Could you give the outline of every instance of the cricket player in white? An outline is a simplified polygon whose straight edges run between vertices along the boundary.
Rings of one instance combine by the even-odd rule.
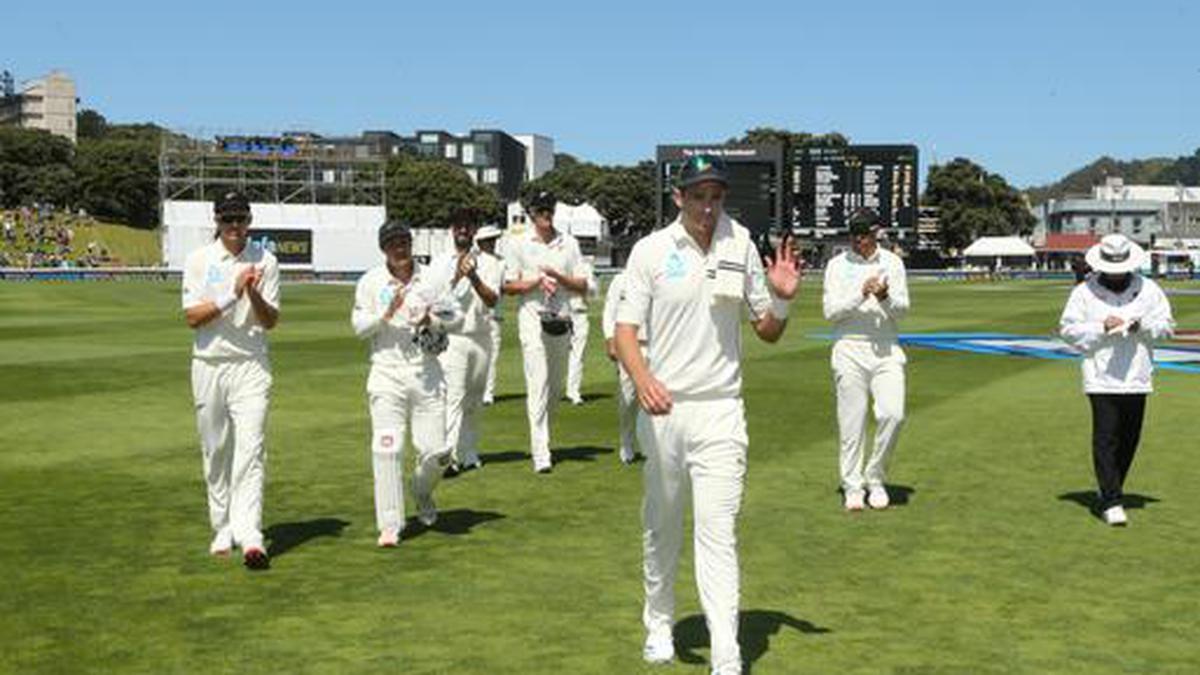
[[[527,235],[514,243],[504,289],[507,294],[519,296],[518,327],[523,353],[527,412],[530,428],[532,461],[536,473],[551,472],[550,427],[558,401],[562,398],[570,341],[571,323],[568,304],[569,295],[587,292],[587,280],[581,273],[582,260],[578,242],[572,235],[554,230],[553,215],[557,200],[549,192],[541,192],[531,200],[530,209],[534,226]]]
[[[438,316],[448,308],[434,306],[449,290],[449,276],[434,268],[419,268],[413,259],[411,228],[403,221],[389,220],[379,230],[379,244],[386,256],[386,262],[368,271],[358,282],[351,321],[357,336],[369,340],[371,365],[367,389],[372,428],[372,450],[378,546],[388,548],[396,546],[405,523],[401,470],[406,434],[411,421],[412,442],[418,454],[413,477],[413,490],[419,521],[431,527],[438,516],[432,493],[451,459],[445,433],[445,379],[438,359],[440,334],[444,350],[446,325],[453,327],[455,316]]]
[[[625,272],[620,272],[609,282],[602,317],[602,331],[605,339],[606,351],[609,357],[616,365],[618,373],[618,394],[617,398],[620,447],[619,456],[621,463],[630,464],[635,460],[634,442],[635,438],[635,424],[639,407],[636,391],[632,380],[618,359],[614,338],[615,334],[617,308],[624,292],[625,280]],[[646,357],[645,329],[639,325],[638,342],[644,358]]]
[[[583,405],[584,401],[581,392],[584,368],[584,356],[590,328],[588,309],[588,298],[599,294],[593,264],[585,259],[581,266],[580,275],[587,279],[587,292],[570,295],[569,301],[572,323],[566,394],[567,399],[574,405]]]
[[[242,548],[244,564],[251,569],[266,569],[269,565],[261,530],[261,520],[265,466],[264,431],[272,381],[267,351],[266,332],[276,325],[279,315],[279,267],[274,255],[249,241],[250,204],[244,195],[232,191],[221,196],[214,204],[217,229],[216,240],[188,255],[183,276],[182,303],[188,325],[195,330],[192,367],[192,385],[202,450],[211,525],[216,533],[209,547],[213,555],[227,556],[235,545]]]
[[[765,271],[747,229],[732,221],[722,210],[729,177],[723,161],[710,155],[696,155],[685,161],[673,196],[681,215],[668,226],[645,237],[635,245],[626,268],[625,292],[617,307],[616,346],[620,360],[634,382],[643,412],[637,420],[638,438],[647,458],[644,476],[644,623],[647,633],[643,656],[649,663],[673,660],[674,581],[682,539],[683,512],[690,489],[693,507],[695,572],[702,605],[711,637],[713,673],[740,673],[742,667],[738,638],[739,577],[735,527],[743,491],[748,441],[741,390],[741,317],[748,308],[754,332],[767,343],[777,341],[786,327],[787,308],[799,285],[798,265],[786,238]],[[647,363],[638,344],[638,329],[645,329],[649,359]]]
[[[451,230],[456,250],[445,263],[454,267],[453,295],[462,316],[462,331],[449,334],[448,349],[440,356],[447,384],[446,419],[446,439],[453,452],[453,462],[448,474],[483,466],[478,454],[478,413],[482,405],[492,347],[491,312],[501,291],[503,270],[494,257],[481,254],[473,248],[479,214],[470,209],[460,209],[452,217]]]
[[[504,293],[500,292],[496,302],[489,310],[489,332],[491,343],[483,401],[483,405],[491,405],[494,401],[497,363],[501,347],[503,319],[502,301]],[[484,225],[477,233],[475,238],[481,256],[485,256],[492,260],[500,271],[500,278],[504,278],[505,263],[503,257],[497,254],[497,243],[504,232],[494,225]]]
[[[905,416],[905,355],[898,343],[897,322],[910,307],[904,264],[897,255],[878,246],[876,233],[880,223],[876,212],[863,208],[853,213],[849,220],[851,249],[836,256],[827,264],[824,277],[823,305],[825,318],[834,324],[831,360],[836,395],[840,446],[840,477],[845,509],[860,512],[864,507],[864,490],[868,492],[867,501],[874,509],[886,509],[891,502],[885,486],[887,463]],[[874,452],[863,468],[868,404],[873,397],[876,426]]]

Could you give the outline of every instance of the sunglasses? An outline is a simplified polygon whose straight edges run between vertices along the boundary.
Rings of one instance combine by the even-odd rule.
[[[249,223],[250,218],[249,214],[239,213],[232,214],[223,214],[217,217],[219,222],[224,225],[244,225]]]

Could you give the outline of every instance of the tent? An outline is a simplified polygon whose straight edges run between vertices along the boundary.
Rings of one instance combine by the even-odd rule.
[[[1004,259],[1019,259],[1011,262],[1026,263],[1032,262],[1036,252],[1034,248],[1020,237],[1013,236],[1005,237],[981,237],[967,247],[962,253],[965,258],[980,258],[995,259],[994,267],[999,268],[1004,266]]]

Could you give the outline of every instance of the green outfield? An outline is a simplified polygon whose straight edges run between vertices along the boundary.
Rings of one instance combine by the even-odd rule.
[[[271,337],[274,374],[265,516],[274,567],[263,574],[212,557],[189,382],[190,333],[182,319],[176,285],[126,282],[0,284],[0,672],[547,673],[705,673],[708,653],[687,547],[678,582],[677,664],[652,669],[641,662],[640,466],[624,467],[616,459],[615,373],[603,356],[594,322],[582,408],[563,407],[553,437],[558,465],[549,477],[530,471],[518,345],[509,320],[499,375],[500,401],[484,415],[484,469],[444,482],[437,494],[443,520],[429,531],[415,524],[397,550],[375,548],[365,384],[367,353],[349,330],[351,286],[285,286],[281,324]],[[751,443],[747,489],[739,530],[742,567],[742,646],[753,673],[1200,673],[1200,497],[1196,436],[1200,375],[1160,371],[1130,484],[1130,528],[1108,529],[1084,505],[1093,487],[1089,445],[1090,416],[1075,363],[909,349],[909,412],[890,477],[900,504],[885,512],[843,513],[836,489],[833,401],[818,284],[807,284],[786,338],[772,346],[747,340],[745,378]],[[1068,291],[1066,283],[914,283],[908,331],[982,331],[1050,335]],[[1200,327],[1200,295],[1171,298],[1180,327]]]

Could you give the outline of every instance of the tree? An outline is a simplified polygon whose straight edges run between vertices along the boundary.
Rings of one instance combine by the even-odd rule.
[[[76,161],[76,180],[78,187],[78,203],[94,215],[149,230],[158,224],[158,142],[147,138],[128,138],[114,137],[110,134],[106,138],[79,143]]]
[[[849,144],[848,138],[837,132],[820,135],[816,135],[805,132],[797,132],[769,127],[757,127],[746,131],[742,137],[728,139],[726,145],[757,145],[778,144],[784,147],[784,157],[790,157],[790,150],[794,148],[809,147],[843,147]]]
[[[390,217],[407,219],[414,227],[447,227],[452,213],[459,208],[474,208],[483,213],[486,220],[503,221],[503,209],[496,194],[489,188],[475,184],[461,167],[439,159],[431,159],[412,156],[399,156],[389,161],[387,169],[387,211]]]
[[[35,202],[49,203],[60,206],[71,205],[74,196],[73,163],[74,148],[69,140],[51,134],[47,131],[12,127],[0,127],[0,205],[10,208]]]
[[[980,236],[1028,234],[1037,221],[1027,207],[1024,198],[1001,175],[989,173],[983,168],[964,158],[956,158],[949,164],[930,167],[923,204],[938,207],[943,248],[960,250]]]
[[[568,155],[560,155],[556,161],[555,169],[523,185],[520,192],[523,203],[542,190],[551,191],[560,201],[571,204],[591,203],[608,221],[611,233],[618,238],[639,236],[650,228],[654,221],[655,175],[655,162],[646,161],[634,166],[602,166],[576,160]]]
[[[91,139],[98,139],[104,137],[108,131],[108,123],[105,117],[97,111],[90,109],[82,109],[77,114],[77,137],[80,142]]]

